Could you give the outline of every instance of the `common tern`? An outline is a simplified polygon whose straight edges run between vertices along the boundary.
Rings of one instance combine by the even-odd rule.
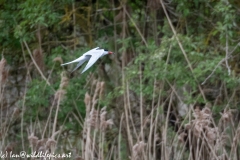
[[[85,62],[88,60],[89,60],[86,66],[81,73],[81,74],[85,72],[87,70],[101,57],[108,54],[110,54],[114,53],[105,49],[101,49],[98,47],[95,48],[85,53],[81,56],[75,60],[72,61],[67,63],[61,64],[61,66],[63,66],[69,64],[78,62],[77,66],[76,66],[72,72],[73,72],[77,69]]]

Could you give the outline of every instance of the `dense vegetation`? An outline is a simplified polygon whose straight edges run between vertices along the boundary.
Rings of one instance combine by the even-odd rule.
[[[0,151],[18,153],[23,150],[29,153],[37,152],[62,153],[70,154],[71,158],[62,159],[136,159],[181,159],[198,160],[202,159],[235,160],[240,159],[240,128],[239,124],[240,116],[240,88],[239,83],[240,65],[240,2],[236,0],[196,0],[192,1],[182,0],[91,0],[76,1],[72,0],[2,0],[0,4],[0,46],[2,59],[0,65]],[[60,64],[76,59],[85,52],[96,46],[109,49],[116,54],[103,57],[83,75],[79,70],[70,74],[75,65],[61,66]]]

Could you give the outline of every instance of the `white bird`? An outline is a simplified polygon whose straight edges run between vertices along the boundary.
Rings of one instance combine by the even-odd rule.
[[[108,54],[112,54],[113,52],[103,49],[101,49],[98,47],[95,48],[85,53],[81,56],[75,60],[72,61],[67,63],[61,64],[61,66],[73,63],[79,62],[72,72],[73,72],[77,69],[85,62],[88,60],[89,60],[86,66],[81,73],[81,74],[85,72],[87,70],[101,57]]]

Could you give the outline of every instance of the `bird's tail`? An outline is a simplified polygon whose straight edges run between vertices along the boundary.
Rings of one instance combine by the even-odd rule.
[[[60,65],[62,66],[73,63],[74,62],[70,62],[66,63]]]
[[[66,63],[60,65],[62,66],[67,65],[73,63],[79,62],[79,59],[77,59],[73,61]]]

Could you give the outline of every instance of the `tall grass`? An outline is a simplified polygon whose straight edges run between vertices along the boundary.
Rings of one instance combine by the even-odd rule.
[[[14,105],[7,103],[11,97],[9,91],[11,79],[18,70],[13,68],[9,74],[9,66],[3,56],[0,63],[0,153],[11,153],[18,154],[22,151],[29,153],[48,153],[67,154],[66,158],[52,158],[50,159],[103,160],[163,160],[240,160],[240,150],[239,101],[239,86],[229,88],[229,84],[234,86],[233,82],[238,82],[238,70],[231,69],[236,74],[228,76],[220,75],[231,68],[228,62],[230,56],[239,57],[232,54],[236,49],[238,45],[232,47],[233,52],[228,51],[229,45],[227,38],[225,45],[215,47],[216,43],[220,43],[212,32],[201,40],[193,39],[199,35],[190,36],[192,22],[187,10],[183,17],[176,15],[176,8],[166,1],[149,0],[138,4],[123,1],[119,2],[111,1],[110,9],[99,9],[97,5],[90,4],[86,7],[78,7],[79,2],[75,2],[65,8],[65,13],[60,24],[71,25],[67,18],[71,17],[73,30],[70,42],[68,35],[63,35],[67,42],[54,39],[45,43],[42,41],[52,37],[43,38],[44,34],[40,25],[37,28],[37,47],[33,44],[23,40],[21,44],[25,70],[23,82],[14,84],[24,88]],[[77,58],[70,53],[66,56],[58,54],[53,58],[45,53],[42,48],[50,52],[59,44],[63,49],[74,53],[82,43],[77,41],[83,41],[89,46],[93,45],[93,36],[96,36],[96,43],[114,48],[116,53],[114,57],[107,58],[95,64],[97,69],[90,70],[82,76],[77,71],[71,76],[65,68],[61,69],[59,64],[64,62],[62,57],[66,59]],[[35,88],[34,93],[28,94],[34,86],[29,85],[36,79],[44,83]],[[216,63],[221,54],[224,49],[224,57],[220,62]],[[209,47],[202,47],[202,41],[209,43]],[[32,103],[27,102],[34,98],[41,102]],[[210,58],[211,63],[205,63],[205,59]],[[111,11],[112,15],[107,15],[104,11]],[[6,155],[5,159],[11,159],[10,155]],[[114,16],[112,21],[108,20],[110,16]],[[238,61],[233,61],[236,68]],[[135,13],[131,8],[137,8]],[[103,40],[110,45],[103,44]],[[204,85],[200,82],[205,79]],[[49,88],[49,93],[44,92]],[[63,25],[63,31],[67,28]],[[50,64],[49,59],[54,60]],[[204,25],[209,22],[203,21]],[[106,34],[110,31],[112,35]],[[194,54],[198,56],[195,60]],[[200,64],[204,66],[199,69]],[[189,76],[187,81],[185,75]],[[146,8],[141,8],[144,4]],[[98,22],[98,18],[103,21]],[[205,76],[210,72],[210,76]],[[215,34],[221,31],[217,30]]]
[[[84,100],[86,111],[86,115],[83,119],[77,112],[72,114],[72,121],[77,121],[82,128],[82,132],[75,135],[70,132],[64,133],[63,124],[59,124],[58,119],[58,114],[61,110],[61,102],[64,98],[69,81],[64,74],[62,74],[59,88],[55,93],[54,99],[51,106],[49,106],[48,118],[44,121],[29,122],[29,125],[21,125],[20,128],[24,133],[21,138],[23,142],[11,140],[13,135],[11,128],[16,119],[21,120],[22,116],[19,110],[15,109],[8,113],[8,118],[2,113],[7,113],[2,106],[1,111],[1,150],[16,153],[24,149],[30,153],[38,152],[59,153],[71,153],[71,159],[132,159],[136,160],[141,159],[187,159],[191,160],[202,159],[239,159],[239,148],[240,126],[236,121],[238,118],[237,112],[226,106],[223,112],[220,113],[220,117],[216,119],[212,112],[212,106],[189,105],[189,109],[184,117],[178,117],[174,120],[173,115],[177,113],[176,108],[175,97],[181,97],[176,91],[174,87],[169,88],[167,97],[157,91],[164,89],[163,84],[154,89],[152,95],[152,106],[146,107],[141,98],[136,95],[127,87],[125,90],[126,97],[122,97],[123,102],[116,102],[124,105],[121,112],[105,107],[101,108],[99,101],[104,98],[105,83],[96,79],[92,80],[90,93],[86,92]],[[4,59],[2,59],[0,64],[4,69]],[[4,87],[2,87],[1,94],[4,95]],[[28,130],[28,137],[24,136]],[[157,80],[152,85],[156,86]],[[120,119],[115,118],[120,116]],[[26,126],[28,128],[21,128]]]

